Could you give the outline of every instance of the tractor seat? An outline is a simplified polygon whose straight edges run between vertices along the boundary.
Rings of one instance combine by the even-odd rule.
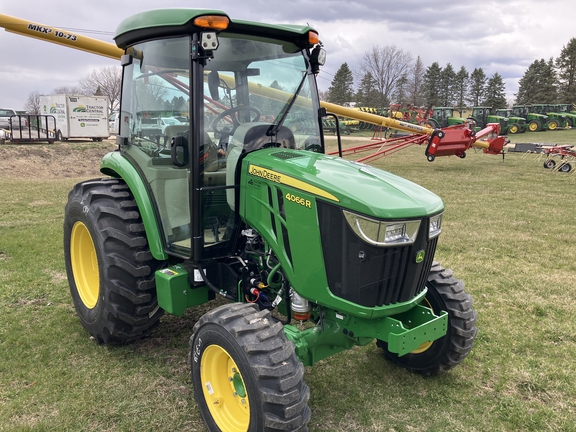
[[[188,135],[188,134],[190,127],[189,125],[170,125],[165,128],[165,129],[164,133],[166,142],[170,143],[173,137],[184,135]]]
[[[271,123],[257,123],[253,122],[240,125],[233,134],[232,145],[242,146],[244,152],[249,152],[267,147],[272,147],[295,148],[295,139],[291,130],[285,126],[281,126],[277,131],[275,136],[270,136],[266,134],[271,128]]]

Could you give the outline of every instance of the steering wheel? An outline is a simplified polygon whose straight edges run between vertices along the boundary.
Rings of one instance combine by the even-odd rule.
[[[238,106],[226,110],[219,114],[213,122],[212,125],[213,131],[220,134],[226,132],[225,129],[218,127],[219,122],[223,119],[228,116],[232,119],[232,125],[233,123],[232,131],[228,133],[233,134],[236,129],[241,123],[238,117],[238,113],[245,111],[249,111],[249,121],[244,123],[252,122],[260,120],[260,112],[257,108],[250,106]],[[252,113],[256,114],[252,120]]]

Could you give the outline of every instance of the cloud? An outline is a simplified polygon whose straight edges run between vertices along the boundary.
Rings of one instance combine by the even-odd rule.
[[[323,0],[312,1],[222,0],[218,2],[199,0],[194,2],[194,7],[225,10],[233,19],[239,19],[277,23],[308,24],[317,29],[328,53],[328,61],[318,78],[320,89],[327,89],[340,65],[345,61],[354,72],[363,56],[373,45],[393,45],[421,58],[426,67],[436,61],[442,66],[450,62],[456,71],[463,65],[469,72],[481,67],[489,78],[497,71],[504,78],[509,97],[517,91],[518,80],[533,61],[542,58],[556,57],[574,35],[572,17],[576,15],[576,2],[549,0],[545,3],[534,0],[466,1],[449,3],[444,0],[406,0],[402,2]],[[0,69],[1,104],[21,110],[29,93],[33,91],[48,92],[61,85],[74,85],[95,68],[116,64],[111,60],[5,32],[0,29],[0,43],[3,53]],[[33,0],[26,2],[10,2],[2,7],[2,13],[45,24],[56,26],[113,43],[113,33],[122,20],[138,12],[161,7],[156,1],[144,0],[130,4],[107,0],[71,7],[70,1],[52,0],[49,8],[42,0]],[[172,0],[171,7],[190,7],[190,0]]]

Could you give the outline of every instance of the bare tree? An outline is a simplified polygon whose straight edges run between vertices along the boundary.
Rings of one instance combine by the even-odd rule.
[[[373,46],[371,50],[365,53],[360,63],[360,67],[363,77],[366,73],[370,73],[373,77],[376,90],[380,93],[381,97],[381,105],[388,105],[401,77],[408,76],[413,64],[413,58],[411,54],[392,45],[386,46]]]
[[[328,90],[324,90],[326,91],[319,91],[319,97],[321,101],[327,101],[328,99]]]
[[[411,67],[410,72],[408,78],[408,99],[411,104],[415,106],[422,106],[426,103],[422,94],[422,87],[424,80],[425,68],[421,59],[419,55],[416,60]]]
[[[121,86],[121,68],[118,66],[110,66],[97,69],[87,76],[79,81],[79,86],[83,95],[99,95],[106,96],[108,99],[111,112],[119,109]]]
[[[24,106],[26,112],[29,114],[37,115],[41,113],[40,99],[40,95],[41,96],[39,91],[33,91],[32,93],[31,91]]]
[[[62,86],[55,88],[51,93],[55,95],[62,94],[78,95],[82,94],[82,93],[81,89],[77,86]]]

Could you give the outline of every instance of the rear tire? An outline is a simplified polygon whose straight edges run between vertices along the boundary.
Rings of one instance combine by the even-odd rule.
[[[137,206],[128,187],[121,179],[96,179],[77,184],[71,192],[65,209],[64,228],[64,253],[69,285],[75,308],[82,324],[98,343],[125,343],[141,338],[158,324],[163,311],[158,307],[155,284],[154,273],[161,263],[152,257]]]
[[[426,343],[413,352],[402,356],[389,352],[385,342],[378,340],[377,345],[384,349],[386,359],[404,367],[409,370],[426,376],[435,375],[449,370],[461,363],[470,352],[473,347],[477,331],[476,325],[477,313],[472,307],[472,297],[464,291],[464,283],[460,280],[454,278],[450,269],[445,269],[435,261],[430,271],[427,284],[428,292],[422,304],[432,308],[435,314],[439,314],[443,310],[448,312],[448,330],[445,336],[430,343]]]
[[[540,121],[538,120],[531,120],[528,125],[528,129],[530,132],[534,132],[539,131],[542,129],[542,125]]]
[[[559,166],[558,171],[566,173],[569,173],[572,169],[571,163],[565,162]]]
[[[195,326],[190,341],[189,359],[194,393],[203,419],[209,431],[298,431],[305,432],[311,415],[308,405],[309,389],[303,380],[304,368],[294,353],[294,344],[286,338],[281,322],[273,322],[268,310],[261,310],[254,304],[231,303],[217,308],[202,316]]]
[[[548,129],[551,130],[556,130],[560,125],[558,121],[554,119],[553,119],[548,122]]]

